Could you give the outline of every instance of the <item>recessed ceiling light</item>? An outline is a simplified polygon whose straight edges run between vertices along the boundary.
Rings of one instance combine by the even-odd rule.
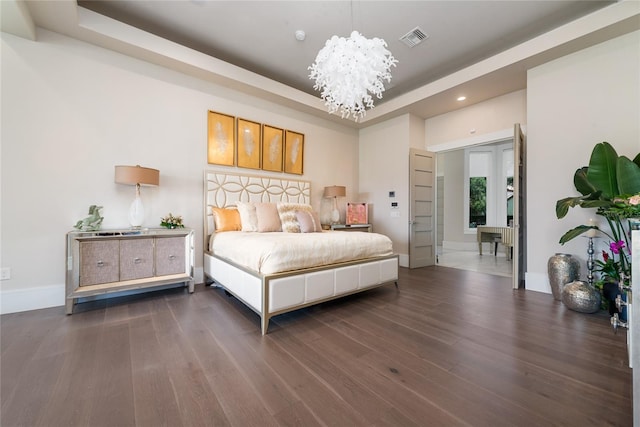
[[[459,96],[457,99],[457,101],[462,101],[466,100],[466,96]]]

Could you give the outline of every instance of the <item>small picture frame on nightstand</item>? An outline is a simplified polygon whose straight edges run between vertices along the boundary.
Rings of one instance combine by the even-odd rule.
[[[368,203],[347,203],[346,216],[346,224],[349,225],[364,224],[368,224]]]

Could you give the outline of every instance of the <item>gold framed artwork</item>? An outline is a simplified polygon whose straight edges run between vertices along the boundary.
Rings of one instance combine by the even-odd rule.
[[[281,172],[283,171],[283,149],[284,129],[273,127],[265,124],[263,125],[262,138],[262,170]]]
[[[303,175],[304,135],[295,131],[286,130],[285,135],[284,164],[284,172],[294,174]]]
[[[229,166],[233,166],[235,162],[235,117],[220,113],[208,111],[208,163]]]
[[[255,122],[239,118],[237,120],[237,144],[236,148],[237,158],[237,166],[245,168],[260,169],[261,165],[262,128],[260,123]]]

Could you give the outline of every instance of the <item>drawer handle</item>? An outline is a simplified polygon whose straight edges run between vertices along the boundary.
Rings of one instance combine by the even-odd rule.
[[[169,260],[175,260],[176,258],[176,256],[174,255],[169,255]]]
[[[135,259],[134,257],[134,262],[135,264],[139,264],[143,261],[141,259],[136,257]]]
[[[104,262],[100,260],[100,261],[97,262],[97,266],[99,267],[103,267],[104,266]]]

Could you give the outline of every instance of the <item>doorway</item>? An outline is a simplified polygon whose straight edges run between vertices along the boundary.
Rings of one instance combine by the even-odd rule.
[[[520,225],[524,225],[523,209],[524,195],[524,139],[519,124],[512,129],[497,132],[483,140],[481,135],[472,139],[455,141],[430,147],[437,154],[436,233],[436,260],[439,265],[512,277],[515,288],[521,285],[524,266],[522,250],[524,234]],[[498,240],[497,245],[493,242],[483,243],[483,255],[479,254],[476,227],[479,223],[492,227],[505,227],[513,225],[513,246],[505,246]],[[469,201],[470,187],[475,183],[482,183],[483,195],[488,198],[486,210],[472,211]],[[478,158],[489,158],[488,166],[481,167],[475,166],[475,171],[470,171],[469,152],[479,153]],[[513,250],[513,257],[509,256]]]
[[[499,226],[504,227],[511,223],[513,215],[512,204],[513,161],[513,140],[507,140],[476,145],[438,153],[437,200],[438,235],[437,248],[437,263],[441,266],[490,274],[506,277],[512,277],[512,261],[510,257],[510,247],[505,246],[499,239],[482,242],[482,256],[479,252],[476,226]]]

